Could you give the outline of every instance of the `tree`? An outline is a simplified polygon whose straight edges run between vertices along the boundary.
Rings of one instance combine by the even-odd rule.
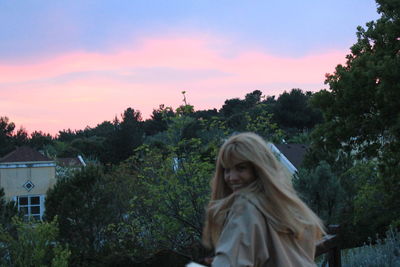
[[[185,139],[189,139],[197,136],[197,131],[200,130],[200,122],[190,115],[194,114],[193,113],[193,106],[187,105],[189,106],[181,105],[176,111],[174,116],[167,115],[168,117],[166,120],[167,128],[166,130],[155,135],[150,137],[146,138],[146,142],[154,145],[157,144],[161,146],[169,145],[170,146],[175,146],[181,141]]]
[[[261,99],[262,91],[256,90],[246,95],[244,100],[238,99],[240,98],[227,99],[222,107],[219,111],[226,121],[228,127],[235,131],[245,131],[246,129],[247,120],[244,116],[245,112],[247,112],[258,104],[260,103]]]
[[[309,105],[309,100],[313,94],[310,92],[303,93],[302,89],[293,89],[288,93],[286,91],[279,96],[274,106],[273,115],[274,113],[274,119],[278,124],[282,128],[287,130],[290,129],[295,129],[296,132],[300,132],[311,129],[318,123],[322,122],[322,116],[320,112]]]
[[[254,91],[245,95],[245,101],[244,99],[245,105],[249,108],[253,107],[261,102],[262,92],[259,90],[254,90]]]
[[[72,148],[75,148],[80,155],[83,155],[90,158],[97,159],[102,159],[102,156],[108,152],[105,149],[104,144],[106,139],[104,137],[92,136],[91,137],[77,138],[73,140],[70,144]]]
[[[51,135],[47,133],[48,134],[41,132],[43,131],[35,131],[31,133],[29,141],[29,145],[37,150],[42,149],[47,145],[49,145],[53,143],[53,139]]]
[[[346,247],[353,247],[361,244],[370,237],[379,234],[384,234],[386,225],[391,212],[388,208],[383,205],[381,196],[382,192],[379,181],[379,174],[377,171],[377,162],[373,161],[365,161],[356,163],[346,171],[342,173],[339,178],[344,192],[342,200],[344,205],[338,222],[341,226],[341,232],[343,236],[350,236],[352,238],[344,239],[342,244]]]
[[[12,227],[13,227],[11,221],[12,217],[16,216],[18,213],[17,207],[13,201],[7,201],[5,198],[4,188],[0,188],[0,224],[3,229],[7,231],[11,231]]]
[[[167,123],[168,118],[169,118],[175,115],[172,109],[163,105],[160,105],[158,109],[154,109],[151,116],[151,119],[146,120],[144,124],[145,132],[147,136],[154,135],[161,132],[166,131],[168,126]]]
[[[59,141],[68,142],[69,142],[76,138],[77,134],[76,131],[73,131],[70,129],[66,130],[59,131],[57,140]]]
[[[367,23],[367,30],[359,27],[357,32],[358,42],[351,47],[351,54],[347,56],[346,66],[338,65],[334,74],[328,74],[326,81],[330,86],[330,90],[324,90],[314,95],[313,104],[322,110],[325,118],[325,123],[318,127],[315,135],[321,134],[319,145],[326,145],[332,148],[344,148],[356,150],[359,157],[381,157],[394,150],[400,141],[400,106],[400,62],[399,55],[400,45],[398,38],[400,31],[400,7],[397,1],[379,0],[380,6],[378,10],[383,16],[378,20]]]
[[[142,119],[140,111],[136,111],[131,108],[127,108],[122,115],[122,121],[118,124],[116,124],[117,130],[114,135],[110,141],[111,147],[109,147],[114,155],[113,163],[117,163],[127,158],[133,154],[134,149],[141,145],[143,142],[144,132]]]
[[[244,115],[247,121],[246,130],[252,132],[259,134],[261,136],[267,140],[271,142],[277,143],[281,143],[284,136],[284,132],[279,128],[277,124],[272,122],[272,115],[268,111],[267,104],[261,103],[263,104],[258,104],[250,111],[245,113]]]
[[[17,267],[34,266],[41,266],[64,267],[68,267],[68,260],[70,256],[70,251],[58,242],[56,240],[58,233],[58,229],[56,221],[48,222],[24,222],[18,217],[13,217],[12,222],[16,229],[16,233],[11,233],[1,226],[0,227],[0,240],[1,244],[0,251],[0,264],[3,266],[13,266]]]
[[[153,253],[160,249],[169,249],[184,253],[189,246],[200,242],[204,218],[204,208],[208,201],[210,177],[214,167],[211,158],[205,157],[200,152],[205,148],[199,139],[182,140],[176,147],[169,146],[167,149],[161,150],[156,147],[144,146],[137,150],[138,154],[125,163],[127,168],[134,168],[138,170],[138,183],[134,195],[132,210],[130,217],[133,222],[139,222],[142,244],[148,253]]]
[[[219,111],[225,118],[228,118],[235,114],[243,112],[245,109],[246,108],[243,100],[241,100],[238,98],[234,98],[232,99],[227,99],[222,107]]]
[[[315,169],[310,171],[302,168],[293,180],[294,187],[300,194],[303,200],[322,218],[328,223],[337,223],[339,214],[343,205],[342,201],[343,191],[339,180],[332,170],[328,163],[322,161]]]
[[[330,90],[323,90],[315,94],[312,101],[314,107],[321,109],[324,117],[324,123],[316,127],[312,135],[313,139],[312,150],[315,155],[319,154],[319,159],[324,159],[326,155],[333,155],[339,151],[345,151],[354,155],[361,160],[373,160],[377,162],[378,177],[374,184],[374,191],[367,190],[368,194],[364,194],[363,201],[371,201],[368,206],[374,209],[374,213],[377,217],[386,219],[380,226],[399,221],[400,217],[400,199],[395,192],[400,192],[399,174],[400,170],[400,45],[399,39],[400,33],[400,1],[384,0],[377,0],[379,12],[382,16],[376,21],[367,22],[366,28],[358,27],[357,32],[357,42],[351,48],[351,54],[347,55],[347,61],[345,65],[338,65],[334,73],[327,75],[326,81],[329,85]],[[374,206],[375,196],[379,196],[380,207]],[[314,164],[317,164],[318,157],[314,157]],[[330,157],[329,161],[333,162],[336,157]],[[375,229],[378,233],[383,229]]]
[[[13,132],[15,128],[15,124],[12,122],[10,122],[8,117],[0,117],[0,157],[10,152],[14,149],[14,146],[12,142],[12,138]]]
[[[124,217],[128,210],[130,194],[133,185],[130,176],[122,175],[117,175],[113,176],[105,175],[100,167],[89,165],[80,171],[73,173],[72,177],[68,177],[57,181],[56,185],[48,191],[46,202],[46,211],[45,216],[47,220],[52,220],[57,217],[60,233],[60,240],[64,243],[68,243],[72,253],[71,262],[73,266],[88,265],[94,265],[98,266],[105,263],[105,258],[116,252],[110,251],[111,243],[115,241],[114,235],[110,234],[109,227],[124,221]],[[127,241],[134,245],[136,241],[132,239]]]
[[[91,129],[87,129],[88,133],[88,136],[94,136],[107,138],[111,136],[113,133],[115,129],[113,123],[109,121],[104,121],[96,126],[95,128]]]
[[[16,133],[13,137],[13,140],[16,146],[23,146],[28,144],[28,134],[25,128],[21,127],[20,126],[20,130],[19,128]]]
[[[213,119],[211,118],[219,115],[217,109],[213,108],[215,109],[203,110],[199,110],[194,113],[195,118],[201,120]]]

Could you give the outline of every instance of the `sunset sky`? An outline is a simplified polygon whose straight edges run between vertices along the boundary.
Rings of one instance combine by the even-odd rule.
[[[268,95],[278,95],[293,88],[315,91],[328,87],[324,84],[325,73],[332,73],[337,64],[343,63],[351,45],[356,42],[356,27],[378,18],[375,0],[304,0],[300,1],[256,0],[165,0],[74,1],[34,0],[15,1],[0,0],[0,116],[7,116],[19,129],[22,125],[29,132],[40,130],[54,135],[61,129],[83,129],[87,126],[93,127],[106,120],[111,120],[129,107],[139,110],[145,120],[161,103],[176,108],[182,103],[182,91],[186,91],[187,101],[197,109],[221,108],[226,99],[238,97],[243,98],[245,94],[257,89]]]

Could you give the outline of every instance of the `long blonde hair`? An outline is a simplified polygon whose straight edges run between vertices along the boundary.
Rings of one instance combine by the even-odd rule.
[[[257,180],[245,189],[255,193],[267,214],[268,223],[277,231],[282,233],[293,234],[295,238],[300,238],[306,226],[311,226],[316,228],[319,236],[325,233],[324,227],[322,222],[316,214],[298,197],[286,172],[270,150],[264,140],[259,136],[253,133],[242,133],[230,137],[220,148],[217,160],[215,173],[211,183],[212,190],[211,197],[206,214],[206,220],[203,235],[203,242],[205,246],[211,248],[215,247],[222,229],[224,221],[236,194],[229,188],[224,179],[224,169],[232,166],[233,160],[237,161],[250,162],[254,169]]]

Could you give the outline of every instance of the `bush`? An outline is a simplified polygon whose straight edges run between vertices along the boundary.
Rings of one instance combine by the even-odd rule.
[[[17,267],[32,266],[45,266],[64,267],[68,266],[68,259],[70,255],[70,250],[56,241],[58,234],[58,227],[56,221],[56,219],[51,222],[40,222],[34,221],[24,222],[19,217],[15,217],[11,220],[16,229],[16,233],[10,233],[2,227],[0,225],[0,266],[13,266]]]
[[[371,239],[370,239],[369,243],[361,247],[357,248],[351,249],[342,254],[342,267],[378,267],[382,266],[393,267],[400,266],[400,232],[391,228],[390,230],[386,232],[386,237],[382,240],[378,236],[374,245]]]

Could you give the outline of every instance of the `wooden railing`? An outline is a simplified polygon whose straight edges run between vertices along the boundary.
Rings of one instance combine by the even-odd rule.
[[[321,267],[329,266],[330,267],[341,267],[341,256],[339,244],[338,239],[339,225],[328,225],[328,235],[318,242],[316,250],[315,257],[317,257],[326,254]],[[190,256],[181,254],[170,250],[161,250],[152,257],[134,266],[143,267],[164,266],[166,267],[175,266],[184,266],[191,260]],[[211,266],[204,262],[203,263],[204,258],[196,260],[206,266]]]
[[[326,266],[327,263],[329,267],[341,267],[341,254],[338,239],[339,227],[340,229],[339,225],[329,225],[328,228],[328,235],[323,238],[317,245],[315,257],[317,257],[321,255],[326,254],[326,256],[322,264],[322,267]]]

